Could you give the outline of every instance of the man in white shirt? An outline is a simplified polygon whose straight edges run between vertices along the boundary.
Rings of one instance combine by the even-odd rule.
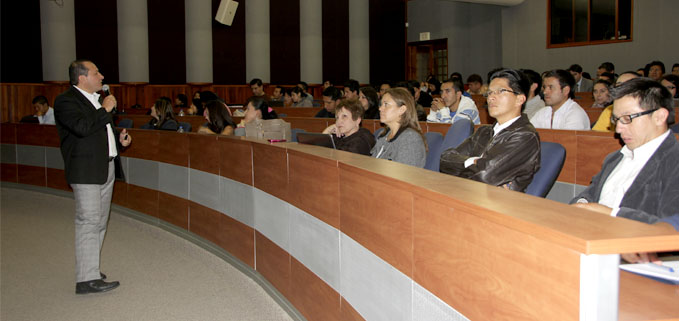
[[[568,72],[564,70],[553,70],[544,75],[542,88],[544,95],[546,107],[539,110],[535,114],[530,120],[533,125],[537,128],[556,129],[579,130],[590,130],[590,121],[585,111],[572,99],[574,96],[572,89],[575,81],[572,75]]]
[[[521,72],[523,72],[530,84],[530,88],[527,102],[523,112],[529,120],[533,117],[537,111],[545,107],[545,103],[542,99],[539,94],[542,87],[542,78],[538,73],[533,70],[529,69],[522,69]]]
[[[462,82],[456,79],[454,80],[445,80],[441,87],[441,98],[436,98],[432,101],[429,115],[427,117],[427,122],[452,123],[460,119],[467,119],[471,121],[475,124],[480,124],[479,112],[473,100],[470,98],[463,96],[464,88]]]
[[[441,172],[490,184],[518,191],[524,191],[529,184],[540,166],[540,140],[536,131],[522,111],[526,101],[526,94],[530,88],[527,80],[521,72],[511,69],[504,69],[493,74],[487,93],[488,109],[490,115],[498,121],[493,125],[485,125],[478,128],[473,134],[457,147],[446,150],[441,154],[440,167]]]
[[[54,111],[52,107],[49,106],[47,99],[45,96],[40,95],[35,97],[32,101],[33,106],[36,112],[35,115],[37,117],[40,124],[55,125]]]
[[[576,206],[607,215],[627,218],[651,224],[658,224],[669,230],[675,230],[670,224],[679,217],[679,167],[676,163],[679,159],[679,143],[668,128],[672,97],[668,90],[660,84],[647,78],[637,78],[626,81],[611,90],[614,100],[611,119],[616,125],[616,130],[626,145],[619,151],[609,154],[604,161],[601,171],[593,177],[591,185],[570,202]],[[630,253],[621,255],[626,260],[633,263],[654,261],[658,258],[654,254],[644,253]]]
[[[582,77],[583,68],[578,64],[574,64],[569,67],[568,71],[572,74],[575,80],[574,92],[593,92],[593,81],[589,79]]]

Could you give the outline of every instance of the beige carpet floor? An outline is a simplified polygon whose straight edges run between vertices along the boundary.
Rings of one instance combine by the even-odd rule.
[[[4,187],[0,192],[0,321],[23,320],[292,320],[287,313],[255,282],[221,259],[205,250],[169,232],[122,215],[113,211],[102,253],[102,271],[108,275],[108,280],[119,280],[122,286],[110,292],[75,296],[74,255],[74,203],[72,199],[36,192]]]

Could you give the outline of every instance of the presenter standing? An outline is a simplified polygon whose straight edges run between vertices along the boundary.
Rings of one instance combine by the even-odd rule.
[[[113,188],[114,178],[123,178],[122,168],[118,151],[130,145],[131,139],[124,128],[119,134],[113,127],[112,111],[117,103],[114,96],[108,95],[100,104],[97,92],[101,90],[104,77],[93,62],[86,60],[76,60],[69,65],[70,88],[55,99],[55,117],[61,143],[61,151],[64,162],[66,179],[74,191],[76,207],[75,222],[76,290],[76,294],[98,293],[114,289],[119,286],[119,282],[105,282],[106,276],[100,272],[100,255],[108,221]]]

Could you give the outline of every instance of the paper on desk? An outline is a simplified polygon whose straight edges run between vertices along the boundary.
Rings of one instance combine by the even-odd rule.
[[[620,265],[620,269],[644,276],[661,281],[667,283],[675,284],[679,284],[679,261],[666,261],[662,262],[663,267],[668,267],[674,269],[674,272],[670,272],[669,269],[664,269],[664,268],[653,263],[633,264],[624,264]]]

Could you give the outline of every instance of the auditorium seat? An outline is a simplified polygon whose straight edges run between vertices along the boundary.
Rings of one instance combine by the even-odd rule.
[[[566,151],[562,144],[550,142],[541,142],[541,155],[540,168],[529,185],[526,190],[526,194],[528,194],[544,198],[548,194],[560,173],[564,163],[566,155]]]
[[[127,118],[125,119],[121,119],[118,124],[118,127],[123,128],[133,128],[133,120],[131,119],[127,119]]]
[[[185,133],[186,132],[191,132],[192,126],[190,123],[186,122],[178,122],[178,127],[182,127]]]
[[[443,134],[436,132],[426,132],[425,136],[427,140],[428,150],[427,156],[426,163],[424,168],[430,170],[437,171],[440,163],[441,146],[443,141]]]

